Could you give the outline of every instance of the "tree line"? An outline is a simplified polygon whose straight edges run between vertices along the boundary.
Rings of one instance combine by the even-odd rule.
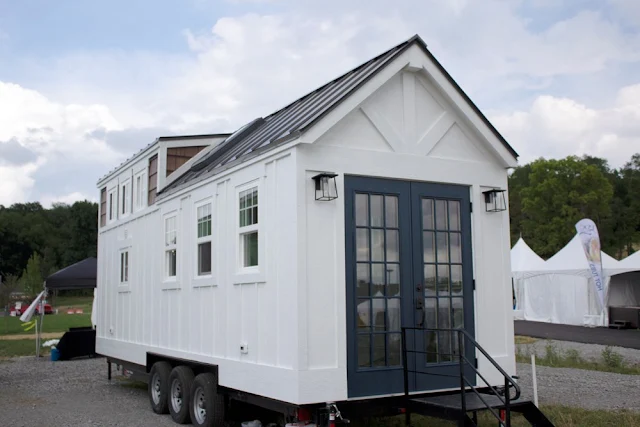
[[[509,176],[509,198],[512,246],[521,237],[543,258],[550,257],[559,251],[575,234],[575,223],[583,218],[591,218],[598,227],[603,251],[619,259],[624,258],[640,248],[640,153],[637,153],[621,168],[611,168],[606,159],[586,155],[582,157],[570,156],[563,159],[540,159],[516,168]]]
[[[46,209],[39,203],[20,203],[7,207],[0,205],[0,273],[4,290],[22,291],[33,296],[42,290],[43,282],[46,277],[60,269],[89,257],[95,257],[97,250],[97,218],[98,204],[87,201],[79,201],[71,205],[63,204],[54,204],[51,209]]]

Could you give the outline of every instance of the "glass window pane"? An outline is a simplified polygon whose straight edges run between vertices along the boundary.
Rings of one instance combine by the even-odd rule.
[[[248,267],[253,266],[258,266],[258,235],[257,231],[252,233],[248,233],[243,235],[244,267]]]
[[[455,295],[461,295],[463,292],[463,287],[462,266],[460,265],[451,265],[451,292]]]
[[[373,329],[379,331],[386,331],[386,302],[385,298],[372,298],[372,307]]]
[[[449,251],[448,238],[448,234],[443,232],[436,233],[437,241],[436,243],[437,247],[437,263],[449,263]]]
[[[372,295],[380,297],[385,295],[385,264],[372,264],[371,268],[372,272],[372,284],[371,289]]]
[[[437,340],[437,336],[435,331],[425,331],[425,341],[426,361],[428,363],[437,363],[438,359],[437,357],[438,349]]]
[[[450,254],[452,263],[462,263],[461,242],[461,233],[450,233]]]
[[[368,221],[369,217],[368,210],[368,195],[364,194],[356,194],[355,206],[356,222],[356,226],[367,226],[369,225]]]
[[[399,253],[398,230],[386,230],[386,262],[399,262]]]
[[[463,302],[463,298],[452,298],[453,328],[463,328],[464,326]]]
[[[371,241],[372,261],[384,261],[384,235],[385,231],[380,229],[371,229]]]
[[[449,298],[439,298],[439,320],[438,327],[444,329],[451,328],[450,309],[451,311]],[[439,332],[439,352],[441,357],[440,361],[452,361],[451,352],[451,332]]]
[[[370,195],[371,213],[370,215],[371,219],[371,227],[383,227],[383,220],[384,216],[383,211],[383,196],[379,195]]]
[[[251,224],[258,224],[259,222],[258,211],[258,207],[256,204],[256,206],[252,208],[252,220]]]
[[[449,295],[450,291],[449,269],[449,265],[437,265],[438,283],[438,296]]]
[[[401,331],[401,300],[398,298],[391,298],[387,300],[387,318],[386,327],[388,331]]]
[[[434,229],[433,199],[422,198],[422,209],[423,225],[423,229],[427,229],[431,230]]]
[[[402,366],[401,341],[401,334],[387,334],[387,348],[388,354],[387,358],[389,366]]]
[[[357,296],[370,296],[369,285],[370,280],[369,275],[369,271],[370,265],[367,263],[357,263]]]
[[[386,348],[385,341],[386,334],[373,334],[373,366],[386,366]]]
[[[434,232],[425,231],[427,232],[423,232],[423,261],[426,263],[435,263],[435,251]]]
[[[211,242],[206,242],[198,245],[198,274],[200,275],[211,274],[211,265],[212,261],[211,252]]]
[[[177,266],[177,261],[176,250],[170,250],[166,252],[167,256],[167,275],[168,277],[172,277],[176,276]]]
[[[369,329],[371,326],[371,300],[367,298],[359,298],[358,301],[358,329]]]
[[[424,266],[424,293],[426,297],[432,296],[436,296],[436,266],[432,264],[428,264]]]
[[[426,328],[438,328],[437,317],[437,306],[438,298],[425,298],[424,303],[424,311],[425,315],[424,320],[424,324]]]
[[[358,335],[358,367],[371,367],[370,354],[370,334],[364,334],[362,335]]]
[[[443,200],[436,200],[436,228],[439,230],[446,230],[448,221],[447,212],[447,201]]]
[[[398,228],[398,200],[397,196],[385,196],[385,221],[386,227],[394,228]]]
[[[449,225],[451,230],[460,230],[460,201],[448,201],[449,213]]]
[[[356,257],[358,261],[369,261],[369,229],[356,229]]]
[[[400,296],[401,292],[400,285],[400,268],[398,264],[387,264],[386,267],[387,280],[386,293],[387,296]]]

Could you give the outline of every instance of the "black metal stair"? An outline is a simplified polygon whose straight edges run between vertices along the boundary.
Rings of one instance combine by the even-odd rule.
[[[511,413],[521,413],[532,426],[539,427],[553,427],[551,421],[529,400],[520,400],[521,393],[519,386],[479,344],[472,336],[462,329],[446,329],[402,328],[403,348],[404,386],[407,410],[406,417],[407,426],[410,422],[411,413],[457,421],[459,426],[477,427],[477,413],[485,410],[495,417],[500,427],[511,427]],[[430,375],[426,372],[408,370],[407,353],[427,354],[417,350],[408,350],[406,344],[407,330],[427,332],[445,332],[457,334],[458,350],[457,354],[450,354],[453,358],[458,360],[459,370],[460,389],[453,392],[434,395],[410,396],[408,385],[408,372]],[[471,344],[478,353],[483,355],[489,362],[504,378],[504,387],[496,387],[487,381],[477,368],[476,362],[472,363],[465,356],[465,346]],[[485,383],[485,387],[478,387],[474,385],[476,381],[470,381],[465,374],[465,367],[471,367],[473,374]],[[511,396],[511,389],[515,390],[515,395]]]

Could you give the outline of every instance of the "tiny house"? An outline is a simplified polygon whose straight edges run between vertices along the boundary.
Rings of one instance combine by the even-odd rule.
[[[144,369],[150,376],[150,401],[157,413],[170,410],[176,421],[185,422],[171,396],[181,393],[182,405],[191,404],[190,419],[196,425],[219,425],[202,419],[203,412],[222,411],[222,401],[202,399],[204,392],[262,397],[291,408],[459,390],[458,360],[472,361],[478,371],[468,371],[469,383],[480,384],[480,374],[492,386],[504,384],[496,365],[509,375],[515,374],[510,269],[509,219],[506,207],[507,169],[516,166],[517,155],[429,51],[417,35],[269,115],[255,119],[231,133],[159,138],[100,180],[97,349],[111,361]],[[463,330],[486,350],[490,362],[472,344],[461,347],[454,331]],[[173,390],[176,383],[192,392]]]

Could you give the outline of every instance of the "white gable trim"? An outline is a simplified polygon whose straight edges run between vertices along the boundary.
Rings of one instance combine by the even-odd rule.
[[[471,131],[477,134],[480,139],[486,143],[501,162],[503,167],[508,168],[517,166],[517,159],[504,145],[454,86],[440,70],[438,66],[418,45],[414,44],[390,63],[385,66],[377,74],[304,133],[300,138],[301,143],[313,143],[355,109],[362,106],[363,102],[379,89],[394,76],[403,70],[419,73],[436,87],[439,91],[438,95],[443,96],[467,122]],[[439,139],[435,139],[438,133],[441,137],[447,132],[453,124],[453,119],[445,114],[437,124],[438,128],[436,132],[424,136],[421,142],[424,155],[428,153]],[[395,149],[401,136],[384,125],[385,120],[380,120],[376,112],[366,108],[361,108],[367,117]],[[405,91],[410,91],[410,87],[405,86]],[[410,102],[410,98],[405,97],[405,102]]]

